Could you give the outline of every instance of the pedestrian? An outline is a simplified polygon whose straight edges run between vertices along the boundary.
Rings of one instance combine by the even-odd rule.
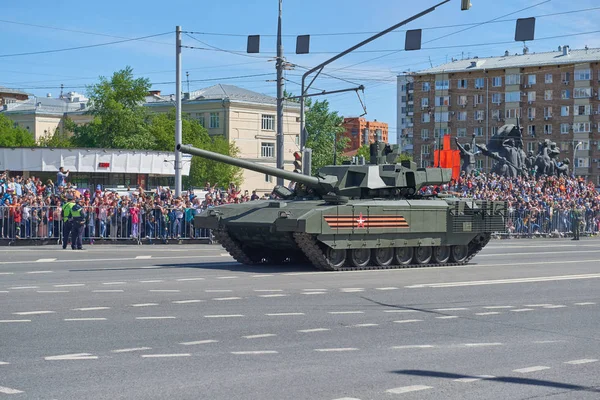
[[[72,215],[71,211],[74,205],[74,198],[70,193],[67,197],[67,202],[63,204],[62,208],[63,228],[63,239],[62,248],[66,249],[69,239],[71,231],[72,225]]]
[[[572,222],[573,236],[572,240],[579,240],[580,233],[581,215],[581,211],[578,206],[573,203],[572,210]]]
[[[85,223],[85,216],[83,207],[80,205],[81,199],[77,197],[75,205],[72,206],[71,211],[72,220],[71,231],[71,248],[74,250],[82,250],[82,237],[84,229]]]
[[[64,167],[61,166],[57,175],[56,187],[58,188],[66,186],[66,180],[70,172],[70,170],[64,171]]]

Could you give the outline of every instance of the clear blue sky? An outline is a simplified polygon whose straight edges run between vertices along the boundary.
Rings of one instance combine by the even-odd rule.
[[[167,94],[175,93],[174,29],[179,24],[183,30],[203,33],[183,37],[183,45],[206,48],[210,46],[245,53],[247,34],[262,34],[261,54],[249,56],[217,51],[183,49],[183,91],[187,90],[185,71],[189,72],[190,90],[199,89],[217,83],[227,83],[275,96],[275,70],[274,61],[278,0],[172,1],[140,0],[91,2],[50,2],[35,0],[27,2],[4,2],[0,19],[0,35],[3,39],[0,49],[0,85],[24,90],[39,96],[49,93],[58,97],[61,82],[67,91],[85,92],[84,86],[129,65],[138,76],[148,77],[156,88]],[[513,53],[522,51],[522,43],[514,42],[514,21],[470,27],[457,25],[485,22],[512,13],[503,19],[513,19],[599,7],[599,0],[471,0],[471,11],[460,11],[460,0],[454,0],[405,27],[409,29],[426,28],[423,35],[423,50],[389,54],[404,47],[404,32],[391,33],[328,66],[324,72],[353,83],[325,76],[317,79],[313,86],[324,91],[352,87],[354,83],[365,85],[366,118],[390,123],[390,141],[396,142],[396,75],[406,70],[415,71],[443,63],[452,58],[496,56],[507,50]],[[284,50],[288,61],[301,66],[312,67],[369,36],[435,4],[435,0],[410,1],[406,0],[283,0]],[[600,16],[599,10],[537,18],[536,38],[559,37],[527,43],[531,53],[554,50],[560,45],[569,44],[571,48],[600,47],[600,34],[565,36],[598,30],[596,22]],[[345,116],[362,115],[362,106],[354,92],[326,96],[334,110]],[[90,45],[168,32],[168,34],[144,40],[70,51],[20,56],[7,55]],[[311,55],[295,55],[295,36],[299,34],[311,34]],[[302,68],[286,72],[286,89],[298,95]],[[258,74],[272,74],[232,79],[214,79]],[[515,12],[531,6],[527,11]]]

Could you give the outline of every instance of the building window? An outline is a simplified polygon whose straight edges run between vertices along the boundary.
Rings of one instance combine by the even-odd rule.
[[[430,145],[428,144],[423,144],[421,147],[421,154],[424,155],[429,155],[430,153]]]
[[[435,90],[448,90],[449,88],[449,80],[442,80],[438,81],[435,81]]]
[[[553,94],[553,90],[545,90],[544,95],[544,100],[552,100]]]
[[[402,95],[404,96],[401,96],[401,101],[402,103],[406,103],[406,99],[407,99],[406,95]]]
[[[300,139],[299,135],[295,135],[295,145],[298,146],[300,145]]]
[[[480,121],[484,120],[485,115],[483,110],[476,110],[475,113],[475,120]]]
[[[357,136],[358,134],[358,128],[354,127],[351,130],[351,135],[353,136]]]
[[[535,137],[536,134],[535,129],[535,125],[528,125],[528,132],[529,136]]]
[[[531,151],[535,153],[536,152],[535,147],[535,142],[527,142],[527,150],[528,152]]]
[[[465,79],[459,79],[457,85],[458,88],[467,88],[467,80]]]
[[[575,88],[573,92],[573,98],[588,98],[592,96],[591,88]]]
[[[529,119],[533,119],[535,118],[536,110],[535,108],[528,108],[528,117]]]
[[[273,177],[271,175],[265,174],[265,182],[270,183],[274,182],[273,181]]]
[[[514,108],[510,109],[506,109],[506,112],[505,117],[508,118],[520,118],[521,115],[520,108]]]
[[[496,104],[500,104],[501,102],[501,93],[493,93],[492,96],[492,103]]]
[[[589,151],[590,149],[590,144],[588,140],[583,140],[582,139],[581,144],[578,148],[578,150]]]
[[[530,74],[532,75],[528,75],[528,85],[535,85],[536,83],[536,75],[534,74]]]
[[[569,83],[570,79],[570,72],[564,72],[562,73],[561,74],[561,79],[563,83]]]
[[[552,133],[552,125],[548,124],[544,125],[544,134],[549,135],[553,134]]]
[[[552,117],[552,106],[548,106],[544,107],[544,117],[547,119]]]
[[[467,105],[467,96],[465,95],[461,95],[459,96],[458,97],[458,105],[465,106]]]
[[[570,90],[566,89],[568,90],[562,90],[561,93],[561,99],[569,99],[570,97]]]
[[[535,101],[536,97],[536,93],[535,91],[532,91],[528,92],[528,101],[531,102]]]
[[[589,168],[589,161],[590,161],[589,157],[585,157],[581,158],[577,158],[575,164],[576,168]]]
[[[449,134],[449,129],[447,128],[435,128],[434,131],[434,137],[439,139],[440,135],[445,135]]]
[[[591,105],[575,105],[574,108],[574,114],[575,116],[586,115],[590,115],[591,113]]]
[[[475,136],[483,136],[484,132],[483,129],[485,128],[481,127],[476,127],[475,126],[474,131]]]
[[[545,83],[548,84],[553,82],[553,77],[551,73],[546,73],[545,76]]]
[[[436,112],[434,116],[434,118],[435,122],[448,122],[449,118],[449,112]]]
[[[462,111],[458,113],[457,121],[466,121],[467,119],[467,113],[466,111]]]
[[[261,145],[261,157],[266,158],[273,158],[275,155],[275,145],[274,143],[262,142]]]
[[[509,74],[511,75],[506,75],[505,79],[506,83],[506,85],[512,85],[521,84],[521,75],[519,74]]]
[[[474,105],[480,104],[484,102],[484,96],[482,95],[474,95]]]
[[[569,116],[569,106],[561,106],[561,116]]]
[[[425,98],[421,98],[421,108],[427,108],[429,105],[429,98],[423,97]]]
[[[275,116],[273,115],[267,115],[263,114],[262,117],[261,129],[264,130],[274,130]]]
[[[573,125],[573,129],[574,133],[587,133],[591,132],[591,127],[589,122],[584,122],[582,123],[574,123]]]
[[[475,81],[475,88],[482,88],[486,85],[485,84],[484,78],[476,78]]]
[[[590,69],[582,69],[578,70],[575,70],[574,73],[574,79],[575,81],[586,80],[590,80],[591,78],[591,74]]]
[[[430,121],[430,114],[426,112],[421,114],[421,122],[424,123],[429,123]]]
[[[421,139],[424,140],[428,140],[429,138],[429,129],[421,129]]]
[[[206,127],[205,122],[205,117],[203,113],[196,113],[195,116],[195,118],[201,126]]]
[[[563,134],[568,134],[570,130],[570,125],[564,123],[560,125],[560,133]]]
[[[500,118],[500,110],[492,110],[492,119],[497,120],[501,119]]]
[[[430,91],[430,82],[423,82],[422,85],[422,91],[424,92],[426,92]]]
[[[559,146],[561,151],[565,151],[565,152],[570,150],[570,142],[560,142],[560,146]]]
[[[502,85],[502,77],[493,77],[492,80],[493,87],[501,87]]]
[[[436,107],[443,106],[449,106],[450,104],[450,96],[438,96],[440,97],[435,97],[435,105]]]
[[[520,100],[521,92],[517,91],[513,92],[506,92],[505,95],[505,102],[519,102]]]
[[[492,135],[496,135],[498,133],[499,127],[497,126],[493,126],[491,129],[491,133]]]
[[[219,113],[217,112],[214,112],[210,113],[210,123],[209,127],[212,128],[219,128]]]
[[[466,137],[467,128],[458,128],[457,131],[457,137]]]
[[[483,160],[481,159],[476,159],[476,168],[480,170],[483,169]]]

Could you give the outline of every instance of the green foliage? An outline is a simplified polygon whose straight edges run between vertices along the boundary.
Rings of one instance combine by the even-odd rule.
[[[31,134],[26,129],[19,127],[14,127],[13,121],[12,121],[0,113],[0,147],[35,147],[35,140]]]
[[[413,156],[408,153],[403,152],[398,156],[397,161],[399,163],[403,161],[413,161]]]
[[[358,157],[362,156],[365,158],[366,162],[369,162],[370,158],[370,148],[368,144],[363,144],[357,151],[356,156]]]

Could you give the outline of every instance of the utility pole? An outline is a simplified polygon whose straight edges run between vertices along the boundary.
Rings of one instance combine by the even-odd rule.
[[[284,88],[283,73],[284,63],[283,56],[282,33],[282,0],[279,0],[278,24],[277,35],[277,59],[276,63],[277,77],[277,114],[276,118],[277,122],[276,143],[276,166],[280,169],[284,169],[284,147],[283,120],[284,116],[283,103],[283,86]],[[284,186],[284,179],[278,176],[277,181],[277,185]]]
[[[179,197],[181,195],[182,185],[182,173],[181,152],[177,150],[177,146],[182,143],[182,131],[181,108],[181,86],[182,88],[181,79],[181,27],[176,25],[176,115],[175,138],[175,197]]]

